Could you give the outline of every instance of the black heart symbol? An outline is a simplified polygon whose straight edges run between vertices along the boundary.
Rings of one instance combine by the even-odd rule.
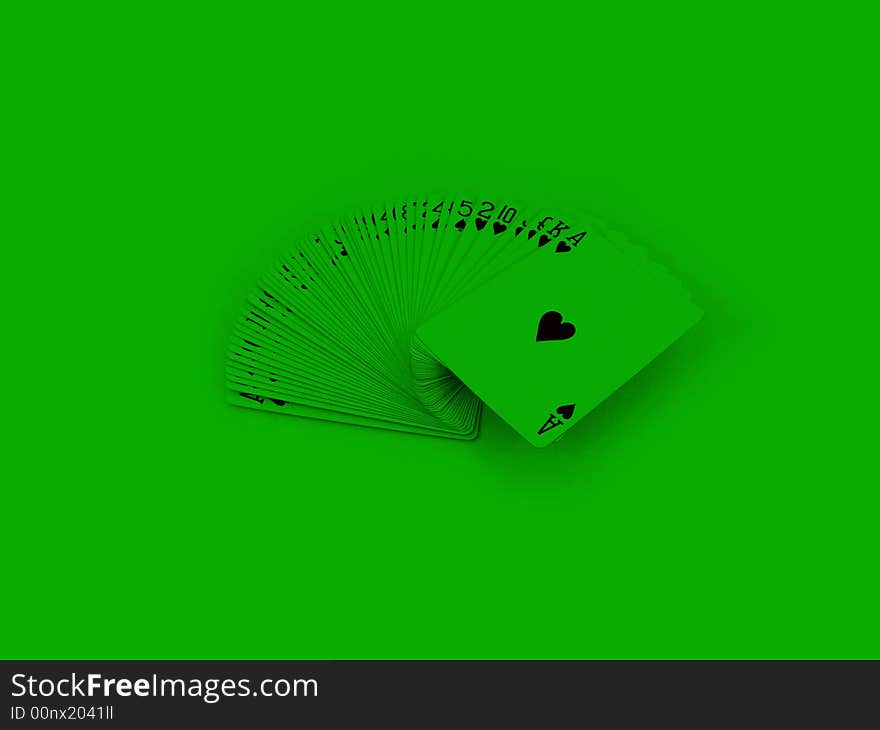
[[[496,235],[500,234],[507,230],[507,225],[497,222],[493,222],[493,230]]]
[[[439,223],[439,218],[432,223],[432,228],[436,230],[438,229]]]
[[[538,247],[542,247],[547,244],[550,240],[549,236],[545,234],[543,234],[539,237],[538,246]]]
[[[531,240],[536,233],[536,230],[532,229],[531,229],[527,235],[527,239],[530,240]]]
[[[558,253],[568,252],[572,250],[570,246],[564,241],[560,241],[557,245],[555,250],[557,254]]]
[[[563,322],[561,313],[552,310],[547,312],[540,318],[537,329],[536,342],[552,340],[565,340],[574,336],[576,330],[575,325],[569,322]]]
[[[455,224],[455,228],[459,231],[463,231],[466,226],[466,222],[463,218]]]
[[[477,218],[475,221],[475,225],[478,231],[480,231],[484,228],[486,224],[486,220],[481,218]]]
[[[556,409],[556,413],[562,416],[566,420],[570,419],[575,409],[575,404],[570,404],[561,406]]]

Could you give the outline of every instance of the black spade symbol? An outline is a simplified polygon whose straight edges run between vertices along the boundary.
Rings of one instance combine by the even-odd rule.
[[[481,218],[477,218],[475,221],[475,225],[478,231],[480,231],[484,228],[486,224],[486,220]]]
[[[564,241],[560,241],[557,245],[555,251],[557,253],[561,253],[568,252],[572,250],[570,246]]]
[[[536,342],[556,340],[565,340],[574,336],[576,330],[575,325],[569,322],[563,322],[562,315],[560,312],[551,310],[547,312],[540,318],[537,329]]]
[[[507,230],[507,226],[504,224],[496,221],[493,225],[494,234],[498,235],[502,233]]]
[[[556,409],[556,413],[562,416],[565,420],[569,420],[572,416],[574,412],[575,408],[575,404],[570,404],[561,406]]]

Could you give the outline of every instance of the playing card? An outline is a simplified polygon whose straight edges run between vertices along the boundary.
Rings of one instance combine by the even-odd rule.
[[[597,234],[580,242],[576,255],[545,255],[541,252],[528,257],[442,311],[419,328],[417,347],[431,353],[534,446],[544,446],[558,439],[574,424],[664,350],[700,318],[701,312],[673,277],[659,275],[656,267],[647,266]]]

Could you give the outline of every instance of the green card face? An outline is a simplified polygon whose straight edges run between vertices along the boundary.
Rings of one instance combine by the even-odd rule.
[[[534,253],[438,314],[418,329],[418,340],[490,407],[531,443],[539,448],[557,440],[575,423],[639,371],[701,318],[702,313],[680,286],[664,270],[594,234],[563,255],[554,255],[549,246]]]

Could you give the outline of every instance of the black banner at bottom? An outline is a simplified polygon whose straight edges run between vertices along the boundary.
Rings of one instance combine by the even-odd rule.
[[[354,723],[415,727],[447,723],[465,727],[513,722],[538,727],[563,727],[599,723],[603,726],[642,726],[646,721],[708,725],[736,720],[759,726],[786,724],[799,717],[835,726],[860,726],[869,718],[875,723],[879,665],[872,662],[527,661],[21,661],[2,661],[6,700],[2,725],[12,727],[47,721],[93,722],[98,727],[209,727],[213,725],[249,727],[346,727]]]

